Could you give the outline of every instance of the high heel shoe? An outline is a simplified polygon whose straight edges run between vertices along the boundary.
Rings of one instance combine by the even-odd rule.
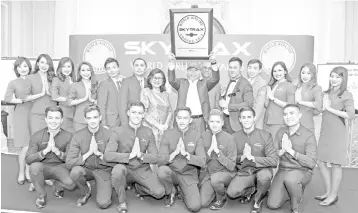
[[[324,201],[318,204],[321,206],[331,206],[337,203],[338,199],[338,196],[336,196],[336,197],[333,201],[329,203]]]
[[[326,195],[326,197],[322,196],[316,196],[313,198],[320,201],[324,201],[327,197]]]

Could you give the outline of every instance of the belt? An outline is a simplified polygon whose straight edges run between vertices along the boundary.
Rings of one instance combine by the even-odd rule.
[[[199,115],[192,115],[191,118],[194,119],[200,118],[203,117],[203,114]]]

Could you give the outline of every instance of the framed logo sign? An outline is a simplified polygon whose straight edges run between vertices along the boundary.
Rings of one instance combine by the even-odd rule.
[[[193,60],[202,59],[208,59],[213,46],[213,9],[197,8],[192,8],[188,9],[170,9],[170,19],[171,51],[176,57],[176,59],[188,60],[193,59]]]

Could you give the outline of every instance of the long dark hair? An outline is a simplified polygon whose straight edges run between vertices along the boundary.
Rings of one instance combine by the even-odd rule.
[[[342,82],[340,86],[338,96],[340,96],[344,93],[343,92],[347,90],[348,75],[348,71],[345,67],[341,66],[340,66],[333,68],[333,69],[330,74],[330,77],[332,73],[335,73],[341,77],[342,77]],[[329,89],[324,92],[329,94],[332,90],[333,89],[331,84],[329,81]]]
[[[89,66],[91,73],[90,82],[91,80],[91,92],[92,94],[96,94],[98,89],[98,83],[95,79],[95,74],[93,68],[93,67],[89,62],[85,61],[84,61],[80,63],[77,70],[77,78],[76,82],[80,82],[82,79],[81,75],[80,74],[81,68],[84,64],[85,65]]]
[[[285,74],[285,78],[288,82],[292,83],[292,80],[288,73],[288,70],[284,62],[280,61],[278,61],[274,63],[271,70],[271,78],[268,84],[272,89],[273,87],[277,81],[274,77],[273,75],[274,69],[277,66],[281,66],[284,70],[286,72]]]
[[[52,82],[52,80],[55,76],[54,65],[53,66],[53,61],[49,55],[47,54],[40,54],[37,59],[35,63],[34,71],[33,74],[34,74],[38,73],[39,69],[39,68],[38,64],[41,59],[44,58],[46,59],[47,63],[49,66],[47,73],[47,78],[48,82]]]
[[[57,77],[63,82],[64,82],[66,78],[64,74],[62,73],[62,69],[65,63],[70,62],[72,67],[72,71],[69,75],[72,81],[74,81],[74,73],[75,67],[74,69],[74,64],[71,58],[67,57],[62,57],[64,58],[61,58],[58,64],[56,72],[57,73]]]
[[[149,87],[152,91],[153,87],[151,83],[151,79],[152,80],[155,74],[159,73],[161,74],[163,78],[162,85],[160,87],[160,92],[162,92],[166,91],[166,86],[165,88],[166,82],[166,78],[164,73],[161,69],[157,68],[156,68],[152,70],[149,74],[147,78],[148,87]]]
[[[310,88],[314,88],[317,84],[317,73],[316,66],[314,64],[310,63],[306,63],[302,65],[300,69],[298,81],[298,87],[301,87],[303,83],[301,75],[302,69],[306,67],[307,68],[308,68],[311,75],[311,79],[308,83],[308,85]]]

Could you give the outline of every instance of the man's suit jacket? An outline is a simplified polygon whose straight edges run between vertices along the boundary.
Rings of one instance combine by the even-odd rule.
[[[206,80],[202,79],[197,82],[197,87],[200,101],[204,119],[207,123],[208,120],[210,111],[209,98],[208,92],[219,82],[220,78],[219,71],[213,71],[212,76],[211,78]],[[169,70],[168,73],[168,80],[170,84],[174,89],[178,91],[178,97],[177,108],[180,107],[186,106],[186,102],[189,85],[189,81],[188,79],[180,78],[176,78],[175,71],[176,70]]]
[[[241,125],[239,121],[239,112],[241,108],[246,107],[253,107],[254,100],[252,87],[248,80],[241,76],[240,75],[239,79],[236,84],[232,93],[228,106],[230,125],[233,131],[238,131],[241,129]],[[227,88],[228,88],[230,83],[229,81]]]
[[[267,82],[260,76],[258,76],[252,84],[254,101],[253,108],[255,110],[256,116],[255,126],[260,129],[263,129],[263,122],[265,111],[265,104],[266,96]]]
[[[120,94],[121,86],[119,86],[118,90],[114,82],[111,78],[107,78],[107,79],[101,82],[99,86],[98,93],[98,97],[97,104],[102,114],[102,121],[101,121],[103,126],[115,127],[120,125],[120,118],[119,114],[120,110]]]
[[[218,84],[216,84],[214,88],[210,91],[209,92],[209,99],[210,107],[211,111],[213,109],[220,109],[219,102],[221,98],[221,86],[218,82]]]
[[[128,103],[131,101],[140,101],[140,94],[142,89],[140,85],[139,81],[135,75],[133,75],[123,80],[121,89],[120,90],[120,119],[121,125],[125,125],[128,124],[127,107]],[[148,79],[144,78],[144,87],[147,87],[147,80]]]

